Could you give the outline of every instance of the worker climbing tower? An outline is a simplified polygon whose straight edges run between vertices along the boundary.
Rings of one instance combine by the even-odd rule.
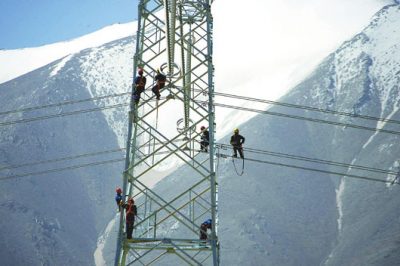
[[[132,239],[127,239],[125,227],[125,212],[121,211],[115,265],[219,265],[219,244],[217,235],[218,219],[217,211],[218,189],[215,172],[214,108],[213,101],[214,94],[212,52],[213,43],[212,34],[213,23],[211,12],[212,0],[140,0],[138,8],[138,28],[136,38],[136,49],[134,59],[134,77],[141,68],[147,80],[146,88],[138,102],[131,98],[125,168],[123,176],[123,185],[124,201],[131,197],[135,199],[138,212],[135,221]],[[179,179],[168,178],[170,182],[177,182],[167,190],[162,184],[154,185],[158,178],[172,172],[181,166]],[[200,152],[200,126],[208,127],[209,135],[209,146],[207,152]],[[160,90],[161,96],[158,100],[151,88],[161,88],[154,79],[158,72],[166,76],[165,87]],[[207,232],[207,238],[200,240],[201,224],[208,219],[212,219],[211,228]],[[135,88],[133,83],[132,92],[133,97]]]

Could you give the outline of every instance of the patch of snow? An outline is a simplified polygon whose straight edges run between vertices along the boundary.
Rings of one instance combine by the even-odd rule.
[[[400,165],[399,161],[396,160],[393,164],[392,167],[389,168],[389,170],[394,171],[399,171],[397,175],[392,174],[388,174],[386,178],[386,182],[387,181],[390,183],[386,183],[386,187],[389,188],[391,188],[394,184],[394,182],[400,182],[399,177],[400,179],[400,171],[399,167]]]
[[[53,69],[49,76],[50,77],[52,77],[56,75],[65,65],[72,57],[72,55],[67,55],[69,56],[64,57]]]
[[[106,243],[106,239],[107,239],[111,231],[115,226],[116,222],[116,220],[119,220],[119,212],[115,217],[115,219],[112,219],[108,224],[105,230],[104,230],[103,234],[100,235],[97,242],[97,247],[94,253],[95,265],[98,266],[106,266],[106,262],[103,256],[103,250]]]
[[[364,149],[371,143],[374,138],[379,132],[380,131],[376,131],[367,141],[363,146],[362,148]],[[386,124],[388,122],[379,121],[378,120],[376,129],[379,130],[383,128]],[[391,118],[400,108],[396,106],[396,107],[393,108],[393,110],[386,119],[391,119]]]
[[[337,220],[339,235],[340,233],[342,228],[343,210],[343,206],[342,197],[344,193],[345,187],[345,178],[342,178],[338,189],[336,189],[336,199],[338,214],[339,215]]]
[[[83,58],[81,67],[82,71],[81,76],[82,80],[86,82],[86,86],[92,97],[122,93],[130,91],[132,79],[133,71],[132,61],[130,53],[132,51],[134,43],[130,43],[126,45],[119,44],[109,47],[105,46],[98,48],[94,48]],[[126,131],[125,133],[127,116],[120,117],[121,109],[114,109],[106,109],[102,111],[110,127],[115,131],[120,147],[125,147]],[[97,106],[107,106],[129,102],[129,95],[119,97],[113,97],[104,99],[96,102]],[[129,111],[127,106],[124,114]]]

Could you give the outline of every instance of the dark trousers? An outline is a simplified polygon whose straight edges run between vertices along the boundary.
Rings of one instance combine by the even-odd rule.
[[[136,103],[138,103],[140,99],[141,95],[141,94],[144,90],[144,88],[136,88],[133,95],[133,98]]]
[[[239,154],[242,159],[244,158],[243,154],[243,150],[242,146],[233,146],[234,155],[232,156],[237,157],[237,152],[239,152]]]
[[[207,226],[203,224],[200,227],[200,240],[207,240]]]
[[[160,84],[156,84],[152,89],[152,91],[156,96],[159,101],[161,94],[160,96],[160,91],[163,87],[164,89],[165,83],[158,83]]]
[[[132,235],[134,226],[134,222],[128,222],[127,221],[126,226],[127,239],[132,239]]]
[[[207,152],[208,150],[209,143],[206,141],[201,141],[200,144],[200,150],[203,151]]]

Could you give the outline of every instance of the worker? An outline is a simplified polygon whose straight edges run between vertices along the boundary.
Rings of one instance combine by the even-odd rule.
[[[200,148],[200,152],[206,152],[208,151],[209,141],[209,132],[206,128],[205,126],[201,126],[201,128],[200,128],[202,133],[201,134]]]
[[[160,90],[164,88],[166,81],[166,76],[163,74],[158,70],[157,71],[157,75],[155,76],[155,80],[156,84],[152,89],[153,92],[156,96],[157,100],[160,100],[160,95],[161,97]]]
[[[136,104],[139,103],[140,97],[141,97],[141,93],[144,92],[146,83],[146,77],[144,76],[143,75],[144,72],[142,68],[139,68],[138,72],[138,76],[136,76],[134,80],[134,84],[135,88],[134,89],[133,98]]]
[[[237,153],[238,151],[240,156],[243,160],[244,158],[243,153],[243,149],[242,145],[244,144],[245,140],[245,138],[241,135],[239,134],[239,130],[237,127],[234,131],[234,135],[231,136],[230,144],[233,146],[233,153],[234,151],[233,157],[236,158],[237,158]]]
[[[203,222],[200,226],[200,240],[207,240],[208,236],[207,234],[207,230],[210,229],[211,231],[212,227],[212,219],[207,219],[207,220]]]
[[[134,226],[135,217],[137,214],[137,208],[135,204],[134,205],[134,200],[133,198],[129,198],[127,204],[123,204],[122,206],[123,206],[126,212],[126,231],[127,239],[132,239],[132,235]]]
[[[122,189],[118,187],[116,190],[117,195],[115,196],[115,200],[118,207],[119,211],[121,211],[122,197],[123,199],[122,194]]]

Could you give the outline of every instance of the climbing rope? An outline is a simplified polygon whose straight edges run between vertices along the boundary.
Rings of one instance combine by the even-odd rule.
[[[244,158],[242,158],[242,168],[240,174],[236,166],[235,159],[236,158],[232,156],[232,162],[234,166],[235,171],[238,176],[242,176],[244,172]]]

